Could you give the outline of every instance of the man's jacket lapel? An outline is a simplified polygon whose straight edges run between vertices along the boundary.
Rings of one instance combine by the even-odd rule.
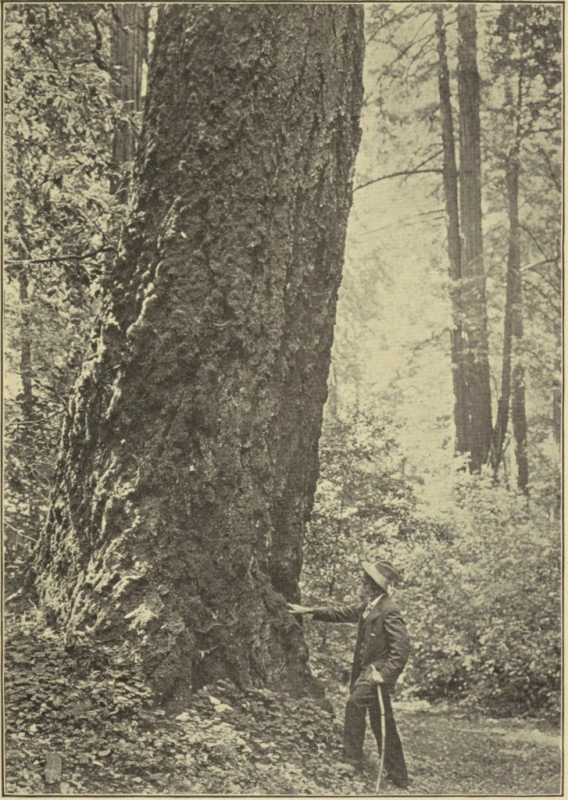
[[[383,602],[387,595],[383,594],[375,605],[371,609],[368,615],[363,621],[363,625],[370,623],[374,619],[379,616],[382,612]]]

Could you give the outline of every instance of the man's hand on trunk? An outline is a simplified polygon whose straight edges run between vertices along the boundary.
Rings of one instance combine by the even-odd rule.
[[[290,603],[288,603],[288,609],[291,613],[296,615],[313,613],[316,610],[313,608],[304,606]]]

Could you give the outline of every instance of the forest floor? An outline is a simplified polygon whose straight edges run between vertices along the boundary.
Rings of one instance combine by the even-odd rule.
[[[561,795],[561,740],[559,730],[542,721],[505,718],[495,719],[476,713],[466,713],[461,709],[448,705],[423,707],[417,710],[412,707],[420,704],[395,704],[395,713],[404,746],[412,783],[408,793],[415,796],[464,795]],[[366,789],[377,773],[371,767]],[[386,791],[380,794],[397,794],[396,790]],[[370,734],[366,745],[371,749]]]
[[[364,771],[355,777],[347,776],[341,763],[341,723],[346,690],[337,688],[329,695],[337,712],[335,716],[309,701],[299,701],[264,690],[241,690],[224,681],[198,692],[187,709],[173,718],[154,708],[142,681],[120,665],[104,669],[92,663],[79,664],[64,651],[62,640],[36,623],[13,619],[5,626],[5,746],[4,795],[189,795],[193,794],[278,795],[373,795],[378,761],[370,732],[367,736]],[[544,720],[494,719],[453,706],[413,701],[395,703],[395,713],[406,753],[412,782],[410,796],[469,795],[560,795],[561,764],[560,730]],[[402,794],[385,783],[380,794]]]

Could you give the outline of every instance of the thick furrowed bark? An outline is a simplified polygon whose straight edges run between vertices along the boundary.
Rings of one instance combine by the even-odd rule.
[[[362,9],[352,6],[199,6],[171,4],[160,9],[131,214],[116,263],[107,278],[105,305],[66,422],[49,522],[37,556],[38,586],[44,605],[52,609],[73,636],[80,630],[118,642],[141,656],[148,674],[164,698],[181,696],[191,688],[223,674],[245,683],[270,684],[298,693],[317,690],[306,667],[307,653],[298,625],[285,610],[284,598],[296,598],[305,520],[309,517],[317,474],[317,454],[351,191],[351,173],[359,140],[358,118],[362,96]]]

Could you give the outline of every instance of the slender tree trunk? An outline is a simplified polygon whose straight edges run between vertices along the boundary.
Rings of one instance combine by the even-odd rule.
[[[526,493],[528,484],[527,426],[525,396],[524,369],[521,358],[521,343],[523,335],[522,294],[519,215],[519,181],[520,167],[519,154],[516,150],[507,167],[507,187],[509,203],[509,224],[510,228],[509,259],[509,267],[511,274],[511,316],[512,350],[515,363],[512,372],[512,419],[515,442],[515,454],[517,465],[517,486]]]
[[[164,4],[159,12],[131,210],[117,261],[107,275],[103,311],[69,409],[48,523],[37,557],[37,583],[43,606],[52,610],[71,638],[79,631],[120,646],[138,659],[164,702],[224,675],[243,684],[271,685],[298,694],[319,691],[307,668],[307,652],[300,627],[287,611],[284,601],[297,599],[304,529],[311,510],[318,471],[317,456],[352,185],[362,99],[363,9],[355,5],[250,4]]]
[[[509,232],[504,323],[501,388],[492,446],[492,468],[496,479],[503,455],[503,448],[508,426],[509,412],[511,400],[512,358],[513,350],[513,329],[518,324],[516,320],[518,299],[520,287],[520,259],[518,205],[518,178],[519,168],[518,153],[515,147],[515,152],[509,156],[506,169],[506,179],[508,199]]]
[[[526,412],[524,369],[521,352],[521,346],[523,335],[523,302],[521,272],[520,234],[519,221],[519,184],[520,164],[518,152],[516,152],[510,161],[507,171],[507,186],[509,201],[509,220],[510,230],[509,263],[511,272],[512,294],[511,323],[512,333],[512,352],[514,363],[512,374],[512,420],[515,443],[515,456],[517,467],[517,485],[524,492],[528,491],[529,472],[527,446],[527,434],[528,430]]]
[[[508,159],[506,170],[506,178],[509,213],[509,239],[504,334],[502,378],[502,386],[494,434],[492,464],[495,476],[502,460],[503,445],[508,425],[509,408],[512,395],[512,417],[516,459],[518,472],[517,481],[519,487],[525,492],[528,482],[527,437],[527,426],[525,404],[524,369],[520,358],[520,344],[523,334],[521,264],[518,197],[520,166],[517,147]]]
[[[148,22],[149,6],[133,2],[113,4],[114,27],[112,32],[110,49],[113,78],[111,82],[113,93],[122,103],[122,118],[118,123],[113,137],[112,158],[115,172],[111,185],[111,192],[118,194],[121,201],[125,202],[128,192],[129,174],[124,174],[124,167],[133,163],[136,143],[132,117],[135,112],[140,112],[142,104],[142,88],[143,68],[147,55]]]
[[[453,327],[451,333],[451,355],[454,398],[454,417],[456,436],[456,451],[460,453],[469,453],[468,426],[465,402],[465,384],[462,325],[463,310],[461,306],[461,281],[462,275],[460,230],[458,196],[458,175],[456,161],[449,68],[447,63],[446,40],[443,6],[437,5],[436,10],[436,28],[439,60],[438,65],[438,77],[442,141],[443,145],[443,181],[448,223],[448,242],[449,272],[452,283],[451,294],[453,321]]]
[[[463,327],[466,368],[466,399],[469,428],[470,465],[471,471],[479,471],[489,458],[492,436],[491,401],[485,284],[483,253],[481,190],[480,105],[479,80],[476,51],[476,5],[460,3],[457,8],[458,30],[458,90],[460,114],[460,213],[462,240],[461,250]]]
[[[32,340],[29,295],[29,280],[27,270],[23,266],[18,274],[20,309],[20,376],[22,387],[21,400],[20,405],[23,425],[20,440],[20,459],[24,467],[24,471],[30,490],[35,479],[33,466],[34,458],[34,448],[35,402],[33,384]],[[39,519],[39,510],[34,499],[35,495],[32,491],[28,490],[28,530],[34,537],[38,535]]]
[[[333,360],[330,366],[328,385],[328,396],[326,406],[326,411],[329,416],[334,419],[337,417],[338,405],[337,369],[334,366]]]
[[[513,387],[512,414],[513,431],[515,440],[515,454],[517,465],[517,485],[524,493],[528,492],[529,473],[527,447],[527,425],[525,395],[524,368],[520,361],[515,364],[512,377]]]
[[[561,382],[556,379],[553,381],[552,394],[552,423],[554,440],[558,444],[560,444],[562,437],[562,389]],[[560,372],[561,368],[561,364],[557,364],[557,371]]]
[[[509,410],[512,401],[512,418],[517,468],[517,486],[526,492],[528,483],[527,426],[525,402],[524,369],[521,358],[521,347],[523,328],[520,231],[519,218],[520,136],[520,123],[523,100],[523,68],[519,70],[516,109],[510,84],[506,86],[506,106],[514,110],[511,136],[513,144],[507,158],[505,168],[509,226],[506,292],[501,390],[493,438],[491,460],[495,478],[503,458],[503,448],[508,426]]]
[[[26,424],[33,424],[34,410],[33,375],[31,344],[30,319],[28,286],[29,282],[26,270],[22,268],[18,273],[19,293],[19,298],[21,306],[20,319],[20,375],[22,386],[22,399],[21,406],[23,419]]]

